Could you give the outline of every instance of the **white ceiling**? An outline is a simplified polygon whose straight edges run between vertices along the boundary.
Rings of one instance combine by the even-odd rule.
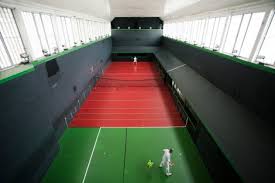
[[[106,19],[110,19],[110,13],[109,0],[11,0],[21,3],[27,2],[28,3],[33,3],[45,5],[50,6],[56,8],[68,10],[73,11],[80,13],[86,14],[100,18]]]
[[[167,0],[109,0],[110,4],[111,12],[111,16],[114,17],[142,17],[146,16],[151,17],[162,17],[164,13],[163,11],[164,9],[165,1]]]
[[[87,14],[101,18],[107,19],[111,19],[114,17],[160,17],[164,19],[169,19],[175,17],[196,14],[208,11],[211,11],[239,5],[259,0],[23,0],[28,2],[37,3],[50,6],[74,11]],[[261,1],[270,1],[268,0],[260,0]],[[21,0],[14,0],[17,1],[23,1]]]
[[[201,0],[197,2],[181,9],[175,11],[170,14],[166,14],[164,18],[165,19],[173,19],[173,17],[177,17],[188,16],[202,13],[212,11],[223,9],[250,3],[257,2],[268,2],[269,0],[268,0]],[[271,1],[273,1],[274,0],[270,0]]]

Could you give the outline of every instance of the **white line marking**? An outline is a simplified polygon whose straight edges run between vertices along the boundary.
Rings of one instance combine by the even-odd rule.
[[[84,107],[81,109],[138,109],[136,110],[143,109],[165,109],[162,107],[157,107],[143,108],[126,108],[128,107],[122,108],[124,107],[120,108],[122,107],[116,107],[118,108],[114,107],[113,108],[111,107],[95,107],[97,108],[93,107],[90,108]],[[175,111],[177,110],[172,110]]]
[[[111,114],[109,115],[114,114],[122,114],[126,115],[137,114],[167,114],[165,115],[174,114],[179,114],[179,112],[175,112],[177,111],[173,112],[169,112],[165,113],[164,112],[150,113],[152,112],[143,113],[139,112],[141,113],[137,112],[139,113],[130,113],[126,112],[128,113],[122,112],[123,113],[118,112],[116,113],[114,112],[115,113],[101,112],[82,112],[77,114],[77,115],[88,114],[102,114],[107,115]]]
[[[101,99],[103,100],[97,99],[93,99],[95,100],[87,100],[88,102],[99,101],[105,101],[109,102],[107,101],[115,102],[128,101],[132,101],[136,102],[136,101],[140,102],[149,101],[158,102],[160,103],[164,101],[160,101],[156,99]],[[167,100],[166,102],[168,102]]]
[[[99,130],[94,144],[90,157],[88,164],[86,168],[86,169],[82,182],[83,183],[85,182],[86,176],[91,162],[93,155],[97,142],[101,129],[100,127]]]
[[[137,127],[127,127],[129,126],[122,127],[124,126],[120,127],[100,127],[105,129],[107,128],[109,129],[110,128],[157,128],[155,129],[162,128],[186,128],[186,125],[182,125],[184,126],[165,126],[157,127],[151,126]]]
[[[166,92],[167,93],[171,92],[167,89],[162,89],[164,90],[159,89],[157,90],[153,90],[155,91],[150,90],[146,91],[142,91],[142,93],[152,93],[161,94]],[[120,90],[104,91],[94,91],[92,92],[96,94],[101,93],[116,93],[121,92],[121,88]],[[128,93],[140,93],[140,91],[126,91]],[[128,90],[128,88],[126,89]]]
[[[182,64],[184,65],[181,65],[169,70],[166,72],[170,72],[179,68],[182,67],[186,66],[186,64]]]
[[[170,121],[171,119],[174,123],[174,121],[182,121],[181,119],[173,118],[172,119],[168,117],[165,118],[165,117],[161,118],[153,118],[149,119],[151,118],[145,119],[121,119],[117,118],[109,119],[76,119],[74,120],[81,121],[111,121],[115,120],[128,121],[154,121],[158,120],[159,121],[166,120]]]

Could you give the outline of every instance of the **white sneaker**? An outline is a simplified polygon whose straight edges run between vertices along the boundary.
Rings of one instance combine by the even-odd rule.
[[[166,176],[171,176],[173,174],[171,173],[166,173]]]

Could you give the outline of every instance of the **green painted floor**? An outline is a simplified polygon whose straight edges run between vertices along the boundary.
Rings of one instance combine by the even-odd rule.
[[[84,175],[88,160],[92,150],[96,137],[97,133],[99,129],[93,128],[76,128],[74,129],[67,129],[64,134],[60,142],[60,150],[57,156],[49,169],[47,174],[43,180],[43,182],[52,183],[62,182],[65,183],[81,183]]]
[[[68,128],[60,141],[60,151],[43,180],[43,183],[55,183],[59,182],[74,183],[130,183],[197,183],[206,183],[211,182],[209,175],[201,160],[197,150],[190,137],[186,128],[101,128],[98,137],[90,164],[88,164],[99,129],[95,128]],[[172,168],[172,177],[166,177],[163,170],[158,167],[162,156],[162,148],[174,148],[174,152],[172,156],[172,160],[175,164]],[[154,161],[154,166],[150,169],[146,167],[146,162],[150,159]],[[85,175],[86,169],[88,174]]]

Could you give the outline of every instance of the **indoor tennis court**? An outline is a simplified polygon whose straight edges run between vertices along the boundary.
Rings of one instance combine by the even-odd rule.
[[[43,181],[50,182],[122,182],[128,183],[149,182],[157,183],[162,182],[210,182],[210,177],[186,128],[186,123],[182,119],[179,113],[169,90],[160,74],[158,69],[153,62],[139,62],[136,64],[130,62],[112,62],[98,81],[96,85],[70,124],[60,141],[61,146],[60,151],[47,173]],[[164,169],[158,167],[162,156],[162,148],[173,148],[174,152],[172,156],[172,160],[175,164],[172,168],[173,175],[169,177],[165,176]],[[148,160],[152,160],[154,164],[152,168],[148,168],[146,164]]]
[[[7,183],[198,183],[247,183],[274,182],[275,146],[274,120],[275,86],[275,0],[153,0],[16,0],[0,0],[0,145],[0,182]]]

